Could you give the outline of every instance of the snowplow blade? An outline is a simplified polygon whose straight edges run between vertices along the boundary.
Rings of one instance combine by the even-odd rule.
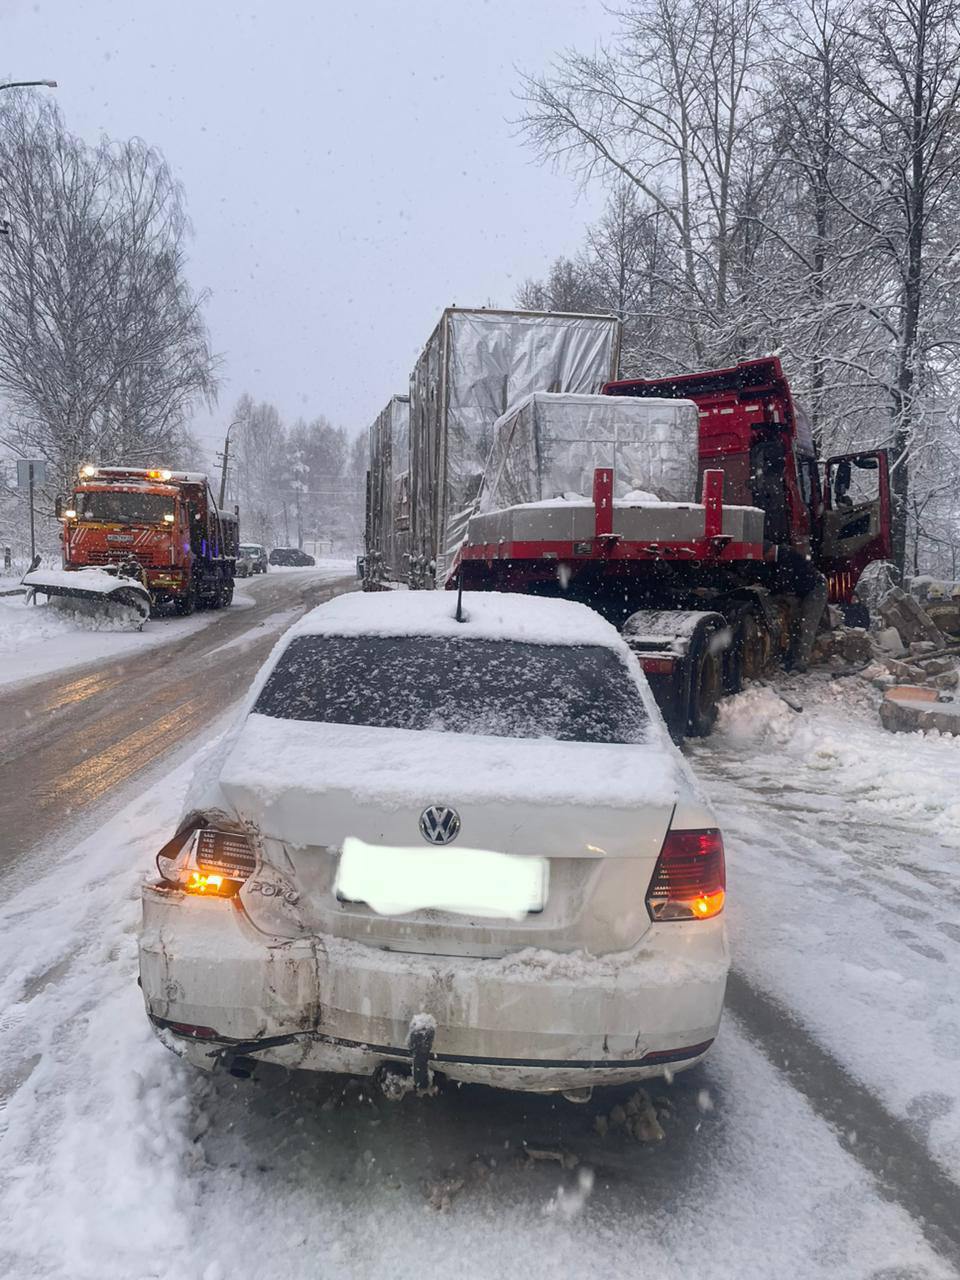
[[[139,629],[150,616],[151,598],[148,590],[135,578],[112,574],[100,569],[82,569],[77,571],[55,570],[37,570],[27,573],[22,581],[34,597],[38,594],[47,596],[51,604],[92,616],[98,616],[121,623],[128,623],[132,629]]]

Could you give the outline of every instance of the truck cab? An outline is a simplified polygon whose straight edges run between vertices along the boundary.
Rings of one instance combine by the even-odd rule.
[[[861,572],[871,561],[888,558],[891,552],[889,473],[885,449],[831,457],[821,470],[809,421],[794,402],[778,357],[762,357],[723,369],[652,379],[627,379],[606,384],[604,395],[686,399],[696,402],[700,417],[700,474],[712,469],[724,472],[724,503],[758,507],[764,511],[764,558],[772,563],[794,556],[810,562],[827,577],[831,601],[849,603]]]
[[[68,509],[59,504],[58,513],[63,521],[63,565],[65,569],[136,564],[155,606],[171,603],[178,614],[189,614],[199,605],[217,607],[231,603],[236,559],[239,544],[237,516],[219,511],[204,474],[118,467],[98,467],[91,464],[83,467]]]

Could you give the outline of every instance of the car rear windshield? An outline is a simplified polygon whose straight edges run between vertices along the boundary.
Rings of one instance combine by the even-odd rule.
[[[112,490],[78,493],[76,497],[76,509],[80,519],[124,524],[141,523],[162,523],[165,514],[174,513],[174,498],[155,494]]]
[[[614,651],[598,646],[541,645],[481,639],[305,636],[292,640],[265,684],[252,710],[265,715],[285,719],[521,738],[545,737],[580,742],[635,743],[643,741],[649,724],[640,692]]]

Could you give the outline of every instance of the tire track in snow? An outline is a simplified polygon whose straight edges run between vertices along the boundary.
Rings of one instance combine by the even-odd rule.
[[[838,1060],[817,1042],[783,1004],[751,983],[743,974],[733,969],[728,980],[726,1006],[748,1036],[824,1120],[834,1128],[839,1144],[871,1174],[880,1193],[912,1216],[932,1246],[960,1272],[960,1187],[943,1171],[908,1124],[889,1112],[866,1087],[858,1083]]]

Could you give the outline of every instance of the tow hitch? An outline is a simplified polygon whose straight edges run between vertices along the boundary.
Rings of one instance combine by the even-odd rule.
[[[436,1021],[430,1014],[421,1013],[414,1015],[410,1022],[408,1033],[408,1046],[411,1051],[413,1084],[418,1093],[425,1093],[431,1089],[432,1075],[428,1064],[433,1045],[436,1029]]]

